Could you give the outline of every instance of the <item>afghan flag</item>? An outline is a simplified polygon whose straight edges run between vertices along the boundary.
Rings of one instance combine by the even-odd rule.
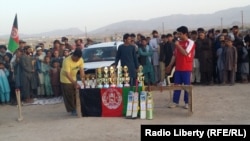
[[[81,104],[82,116],[87,116],[85,117],[91,116],[100,117],[102,114],[101,97],[101,93],[99,88],[90,88],[88,89],[80,89],[80,96]]]
[[[11,33],[8,46],[8,50],[13,53],[18,48],[19,44],[19,39],[18,28],[17,15],[16,13],[13,25],[11,32]]]
[[[120,88],[115,88],[109,87],[111,88],[101,88],[102,107],[102,117],[121,117],[122,115],[123,104],[122,101],[122,89]]]

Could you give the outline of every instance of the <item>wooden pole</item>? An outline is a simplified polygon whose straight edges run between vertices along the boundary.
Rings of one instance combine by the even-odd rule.
[[[18,111],[18,116],[17,121],[22,121],[23,120],[22,111],[21,101],[20,90],[18,89],[16,89],[15,93],[16,91],[16,96]]]
[[[77,89],[76,89],[76,109],[77,115],[79,118],[82,117],[81,108],[80,93],[79,91],[81,90]]]

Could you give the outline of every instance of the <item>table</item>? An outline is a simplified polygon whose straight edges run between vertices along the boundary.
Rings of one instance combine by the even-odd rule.
[[[188,104],[189,104],[188,115],[192,115],[193,113],[193,86],[191,85],[170,85],[166,86],[149,86],[149,87],[147,86],[146,85],[145,90],[148,90],[148,87],[150,91],[162,91],[160,92],[167,91],[179,90],[183,90],[187,91],[188,95],[189,95]],[[78,117],[82,117],[81,108],[80,94],[79,89],[76,92],[76,105],[77,115]]]

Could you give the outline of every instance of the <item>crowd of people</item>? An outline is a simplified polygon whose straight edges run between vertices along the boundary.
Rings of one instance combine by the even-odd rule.
[[[249,45],[250,41],[250,34],[243,35],[239,30],[239,26],[234,26],[229,29],[217,30],[211,29],[207,31],[203,28],[197,28],[197,30],[188,31],[188,39],[194,41],[195,49],[191,79],[191,83],[197,85],[207,85],[220,84],[222,85],[227,84],[232,85],[236,82],[243,83],[248,83],[249,79],[250,79],[249,74],[250,49]],[[175,52],[176,42],[180,40],[180,34],[176,31],[171,34],[171,33],[159,35],[157,31],[153,29],[151,37],[140,34],[135,35],[134,33],[126,35],[124,39],[125,44],[134,46],[134,52],[136,53],[129,56],[126,50],[120,51],[125,53],[124,58],[121,58],[121,54],[118,48],[118,56],[116,63],[120,60],[127,63],[122,63],[122,65],[131,65],[132,62],[133,69],[137,69],[138,65],[143,65],[144,68],[145,84],[166,85],[165,77],[171,73],[166,71],[166,67],[170,64],[171,59]],[[137,59],[130,60],[135,57],[133,56],[136,55]]]
[[[180,26],[172,35],[171,33],[159,35],[157,31],[153,29],[151,37],[147,37],[141,34],[124,34],[123,38],[124,44],[119,47],[116,57],[115,66],[117,66],[118,61],[121,61],[121,66],[128,66],[128,70],[130,75],[130,85],[135,85],[136,81],[136,70],[138,70],[139,64],[143,66],[144,79],[145,84],[166,86],[166,77],[171,74],[173,68],[175,67],[174,77],[170,83],[190,85],[191,83],[197,85],[212,85],[216,84],[221,85],[233,85],[237,82],[242,83],[248,83],[250,79],[249,65],[250,57],[250,37],[249,33],[244,35],[240,32],[239,27],[236,25],[229,29],[217,30],[211,29],[207,31],[201,27],[196,30],[189,31],[186,26]],[[173,97],[173,103],[168,107],[172,108],[177,107],[179,103],[180,91],[176,90]],[[183,108],[188,109],[188,95],[185,91],[184,100],[185,104]]]
[[[235,82],[248,83],[249,79],[250,41],[250,34],[242,35],[239,30],[239,26],[234,26],[229,29],[217,30],[211,29],[206,31],[204,28],[197,28],[197,30],[188,31],[185,26],[178,28],[175,32],[160,35],[157,30],[153,30],[151,36],[146,36],[139,33],[137,34],[124,34],[123,38],[124,44],[119,47],[116,55],[115,66],[120,60],[122,66],[128,66],[130,77],[130,84],[135,86],[136,72],[140,64],[143,66],[144,80],[146,85],[166,85],[166,76],[170,75],[172,67],[176,67],[176,71],[174,83],[180,83],[210,85],[216,84],[225,85],[234,85]],[[36,97],[46,97],[61,96],[63,92],[61,88],[60,73],[63,66],[63,61],[77,49],[84,51],[83,39],[79,39],[75,40],[75,44],[71,45],[66,37],[62,37],[61,40],[54,40],[52,48],[46,49],[43,43],[40,43],[34,48],[28,45],[22,40],[19,41],[19,46],[13,54],[8,52],[6,45],[0,45],[0,101],[2,104],[9,103],[15,104],[16,100],[15,95],[15,90],[20,89],[23,102],[32,103],[32,99]],[[86,47],[94,42],[89,38]],[[182,74],[187,70],[191,74]],[[185,83],[182,77],[177,76],[185,76]],[[178,96],[174,101],[177,103]],[[187,57],[180,58],[184,55]],[[190,83],[186,82],[190,79]],[[183,40],[188,42],[183,42]]]
[[[44,98],[57,97],[62,96],[60,77],[60,72],[63,65],[63,61],[69,56],[77,49],[83,50],[84,45],[82,39],[76,39],[74,45],[69,44],[68,38],[62,36],[61,40],[54,40],[53,47],[48,49],[44,47],[44,43],[40,43],[35,46],[35,48],[31,46],[26,44],[26,41],[20,40],[19,42],[19,46],[14,53],[8,52],[6,45],[0,45],[0,104],[16,104],[16,98],[15,91],[20,89],[21,95],[21,99],[23,103],[32,103],[34,98]]]

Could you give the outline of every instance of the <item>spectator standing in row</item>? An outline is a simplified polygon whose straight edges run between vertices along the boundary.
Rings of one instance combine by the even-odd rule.
[[[8,69],[6,69],[3,62],[1,60],[0,62],[0,101],[2,104],[6,104],[10,102],[10,88],[8,80],[9,73]]]
[[[166,58],[165,54],[168,53],[164,50],[166,50],[166,46],[165,46],[167,42],[167,40],[166,35],[162,34],[164,35],[161,35],[161,41],[162,41],[159,46],[160,47],[159,58],[160,75],[160,81],[159,85],[164,86],[166,86],[165,73],[165,56]]]
[[[138,59],[136,55],[136,50],[134,46],[132,45],[131,44],[131,39],[130,34],[127,33],[123,35],[123,40],[124,44],[120,45],[116,54],[115,65],[115,69],[117,66],[119,61],[121,62],[121,66],[123,67],[126,66],[128,67],[128,71],[130,79],[130,86],[135,86],[135,82],[137,78],[137,70],[139,66]]]
[[[44,78],[44,79],[45,95],[49,97],[51,97],[53,94],[51,83],[50,76],[50,72],[51,66],[50,61],[51,63],[50,57],[46,56],[44,59],[44,61],[42,63],[42,71]]]
[[[155,77],[156,84],[157,83],[161,82],[160,81],[160,73],[159,58],[159,54],[160,50],[159,43],[160,45],[160,40],[158,36],[158,32],[155,30],[153,30],[152,33],[152,37],[149,43],[149,44],[152,48],[153,50],[152,63],[154,67]]]
[[[42,62],[44,61],[44,57],[45,57],[43,54],[42,47],[40,46],[36,46],[36,52],[35,57],[36,61],[35,70],[35,74],[37,74],[39,79],[39,82],[40,86],[39,84],[37,91],[37,96],[39,97],[43,97],[45,95],[44,86],[44,76],[42,72]]]
[[[35,74],[35,63],[32,57],[32,50],[31,46],[25,46],[24,49],[24,53],[21,57],[20,60],[20,64],[21,78],[22,82],[21,85],[23,93],[23,98],[24,102],[28,103],[32,103],[34,101],[31,98],[33,94],[33,89],[34,91],[35,87],[34,85],[38,84],[37,83],[34,78]]]
[[[235,74],[237,70],[237,51],[236,47],[233,46],[233,40],[232,36],[228,36],[230,35],[226,36],[225,40],[226,46],[224,52],[224,75],[223,80],[224,78],[223,84],[229,83],[230,85],[234,85],[235,81]]]
[[[54,96],[58,97],[59,96],[61,95],[60,82],[60,70],[61,72],[60,63],[58,61],[54,61],[53,63],[52,61],[52,68],[50,70],[49,75],[50,73],[50,78],[52,89]]]
[[[199,36],[196,42],[196,45],[199,50],[198,52],[198,49],[195,53],[199,55],[200,68],[201,78],[201,83],[204,85],[209,85],[213,84],[213,79],[212,81],[213,75],[213,52],[212,43],[210,39],[206,37],[205,32],[205,30],[201,30],[200,32],[199,30],[198,36]]]
[[[200,67],[199,54],[200,50],[199,52],[199,46],[196,46],[195,51],[195,53],[193,65],[192,78],[191,82],[194,84],[200,84],[201,76],[200,71]],[[196,42],[198,38],[198,33],[200,28],[198,28],[198,32],[195,30],[191,31],[191,34],[190,39],[194,41],[196,45]]]
[[[151,60],[152,62],[151,56],[152,58],[153,52],[152,47],[147,44],[147,41],[145,37],[144,37],[142,38],[141,39],[141,45],[142,45],[138,50],[138,52],[140,60],[140,65],[144,66],[143,67],[144,80],[146,85],[153,84],[155,83],[154,75],[154,71],[153,66]]]

